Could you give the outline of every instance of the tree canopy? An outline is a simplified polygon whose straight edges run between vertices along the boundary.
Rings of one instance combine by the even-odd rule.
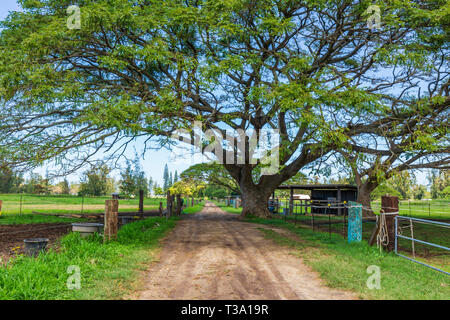
[[[271,176],[254,174],[261,164],[224,164],[227,170],[238,185],[243,196],[243,214],[268,215],[267,200],[274,188],[295,175],[299,170],[324,160],[330,152],[338,150],[372,153],[376,150],[388,151],[393,147],[414,153],[441,148],[448,142],[449,74],[449,2],[444,0],[416,1],[412,0],[362,1],[336,0],[167,0],[98,0],[20,0],[24,12],[12,12],[3,23],[0,38],[0,100],[2,107],[0,118],[0,159],[12,165],[38,165],[50,158],[64,168],[76,168],[101,150],[120,156],[130,142],[139,137],[168,145],[173,132],[180,128],[191,129],[194,121],[201,121],[204,130],[212,129],[219,140],[223,129],[245,130],[276,129],[280,132],[279,171]],[[67,6],[78,4],[81,10],[81,29],[67,29]],[[368,7],[375,4],[380,7],[382,25],[370,29]]]

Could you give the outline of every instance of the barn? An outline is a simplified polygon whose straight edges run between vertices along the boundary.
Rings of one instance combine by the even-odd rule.
[[[337,208],[335,207],[342,207],[346,203],[357,200],[358,191],[356,186],[345,184],[318,184],[314,185],[283,185],[278,187],[279,190],[290,190],[290,203],[294,204],[295,199],[294,192],[301,190],[311,191],[310,201],[306,200],[305,201],[310,207],[311,213],[323,214],[328,213],[340,215],[344,214],[345,209]],[[276,197],[274,193],[273,198]]]

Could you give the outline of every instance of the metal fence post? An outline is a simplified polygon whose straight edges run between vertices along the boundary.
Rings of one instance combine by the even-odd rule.
[[[398,252],[398,216],[396,216],[394,217],[395,221],[395,238],[394,251],[396,255]]]

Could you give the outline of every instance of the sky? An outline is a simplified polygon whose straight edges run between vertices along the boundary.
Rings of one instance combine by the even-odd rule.
[[[169,170],[173,172],[177,171],[180,173],[198,161],[192,161],[190,157],[183,159],[174,155],[174,153],[165,149],[161,149],[157,151],[155,150],[147,151],[144,160],[141,160],[142,167],[148,177],[152,177],[159,185],[162,185],[164,168],[165,164],[168,164]],[[4,20],[8,14],[9,11],[15,11],[20,10],[16,0],[0,0],[0,20]],[[415,172],[418,184],[428,185],[427,176],[427,170]],[[139,151],[142,147],[142,141],[138,140],[133,147],[130,148],[127,153],[127,157],[132,159],[134,158],[135,150]],[[79,179],[79,173],[68,176],[69,181],[77,182]],[[47,169],[43,168],[35,171],[43,175],[44,175]],[[116,171],[111,174],[117,179],[119,178],[119,173]]]
[[[162,149],[158,151],[148,151],[145,157],[145,160],[141,160],[141,165],[146,173],[147,177],[152,176],[153,180],[158,182],[159,185],[162,185],[164,167],[167,162],[169,170],[175,172],[176,169],[180,173],[193,164],[191,161],[183,161],[174,157],[170,151]],[[4,20],[7,16],[9,11],[15,11],[20,10],[16,0],[0,0],[0,20]],[[68,181],[76,181],[80,178],[75,174],[68,177]],[[128,157],[134,159],[134,151],[132,147],[128,152]],[[47,169],[43,168],[40,170],[35,171],[44,175]],[[136,149],[140,149],[140,144],[138,141],[135,146]],[[118,179],[118,173],[117,171],[112,174]]]

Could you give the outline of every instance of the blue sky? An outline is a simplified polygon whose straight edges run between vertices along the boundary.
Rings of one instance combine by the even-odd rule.
[[[158,151],[149,151],[146,153],[145,160],[141,161],[142,166],[147,175],[150,176],[162,186],[163,171],[166,163],[169,165],[169,170],[174,171],[176,170],[180,173],[186,169],[194,163],[188,159],[183,160],[178,158],[174,158],[171,152],[165,149],[162,149]],[[9,11],[20,10],[16,0],[0,0],[0,20],[3,20],[7,16]],[[427,185],[428,183],[426,176],[427,171],[425,170],[422,172],[416,171],[416,175],[418,183]],[[142,143],[138,140],[133,147],[130,148],[127,154],[128,158],[134,158],[135,148],[138,152],[142,147]],[[77,181],[79,178],[77,174],[69,176],[69,181]],[[46,169],[38,170],[41,174],[45,174]],[[117,171],[112,174],[118,179],[118,173]]]
[[[0,20],[3,20],[7,15],[9,11],[13,10],[18,10],[19,8],[19,7],[16,0],[1,0],[0,5]]]
[[[189,161],[176,161],[171,156],[171,152],[164,149],[157,151],[148,151],[144,160],[141,161],[144,171],[161,185],[162,185],[163,172],[165,164],[168,162],[169,170],[174,171],[176,170],[180,173],[193,164]],[[20,10],[16,0],[0,0],[0,20],[4,20],[8,14],[9,11],[15,11]],[[72,175],[68,177],[70,181],[77,181],[79,177],[76,175]],[[132,147],[128,152],[128,157],[134,158],[134,151]],[[134,147],[139,150],[141,146],[139,142],[137,142]],[[36,171],[42,174],[45,174],[46,169]],[[118,178],[118,173],[114,171],[113,175]]]
[[[170,151],[163,149],[156,151],[149,151],[146,153],[145,160],[141,160],[142,166],[147,175],[150,176],[162,186],[163,173],[164,167],[167,162],[170,171],[174,171],[176,170],[180,173],[193,164],[189,161],[182,161],[174,159]],[[9,11],[15,11],[20,10],[16,0],[0,0],[0,20],[4,20],[8,14]],[[68,177],[70,181],[77,181],[79,177],[76,175],[72,175]],[[134,151],[132,147],[128,152],[128,157],[134,158]],[[141,146],[137,141],[134,147],[139,150]],[[46,169],[36,171],[44,174]],[[114,172],[113,175],[118,178],[118,172]]]

